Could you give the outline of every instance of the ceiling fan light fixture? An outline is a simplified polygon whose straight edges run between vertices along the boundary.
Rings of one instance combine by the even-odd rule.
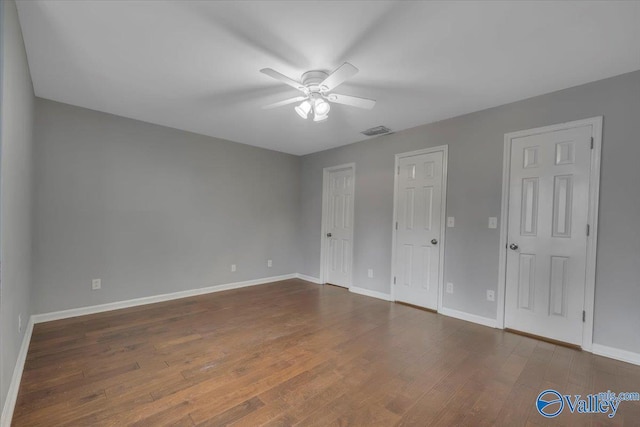
[[[320,114],[316,113],[315,112],[313,121],[316,122],[322,122],[327,120],[328,118],[328,114],[322,115],[318,115]]]
[[[370,110],[375,106],[375,100],[353,96],[330,93],[338,86],[358,72],[358,69],[349,63],[345,62],[330,74],[321,70],[311,70],[303,73],[299,82],[290,78],[270,68],[261,69],[260,72],[270,77],[288,85],[302,92],[303,96],[291,98],[262,107],[268,109],[296,103],[302,100],[302,103],[294,107],[297,114],[304,119],[308,119],[312,113],[314,122],[322,122],[327,120],[331,107],[329,103],[335,103]]]
[[[330,109],[330,105],[328,102],[321,98],[317,98],[315,101],[314,106],[314,111],[317,117],[318,116],[325,116],[329,113]]]
[[[306,119],[308,118],[308,115],[311,110],[311,105],[309,101],[305,100],[299,105],[294,108],[296,112],[301,118]]]

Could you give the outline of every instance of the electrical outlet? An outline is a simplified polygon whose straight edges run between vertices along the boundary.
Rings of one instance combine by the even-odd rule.
[[[273,264],[272,260],[267,260],[267,267],[271,268],[273,265]]]
[[[96,290],[101,289],[101,279],[93,279],[92,282],[92,290]]]
[[[449,282],[446,285],[446,292],[450,294],[453,294],[453,283]]]
[[[368,269],[367,272],[368,278],[373,278],[374,276],[373,269]]]
[[[231,267],[231,272],[236,272],[236,264],[232,264]]]
[[[494,290],[487,290],[487,300],[490,301],[495,301],[495,294]]]
[[[453,217],[447,217],[447,227],[452,228],[455,226],[455,218]]]
[[[497,227],[497,217],[489,217],[488,226],[488,228],[492,229],[496,229]]]
[[[23,332],[22,331],[22,316],[23,315],[19,314],[18,319],[18,325],[19,333]]]

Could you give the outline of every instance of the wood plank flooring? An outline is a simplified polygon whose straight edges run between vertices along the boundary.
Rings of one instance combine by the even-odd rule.
[[[429,425],[514,426],[563,425],[569,426],[640,425],[640,403],[623,402],[613,420],[601,415],[574,415],[564,411],[557,419],[545,420],[535,409],[535,398],[546,387],[565,393],[582,394],[604,391],[640,391],[640,367],[420,310],[359,295],[331,286],[321,286],[295,279],[281,282],[35,325],[13,420],[14,426],[154,426],[158,425],[197,426],[425,426]]]

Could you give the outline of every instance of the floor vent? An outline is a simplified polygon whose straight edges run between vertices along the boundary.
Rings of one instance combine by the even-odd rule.
[[[363,134],[367,136],[373,136],[385,134],[389,133],[392,131],[390,129],[384,126],[378,126],[366,130],[361,132]]]

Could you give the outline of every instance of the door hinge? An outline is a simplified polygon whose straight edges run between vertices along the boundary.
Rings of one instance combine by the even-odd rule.
[[[395,285],[396,283],[396,278],[394,275],[393,282]]]
[[[591,137],[590,142],[590,148],[593,149],[594,147],[594,139],[595,138]]]
[[[399,176],[400,172],[400,166],[398,166],[397,169],[397,173]]]
[[[591,225],[587,224],[586,231],[586,235],[589,236],[590,234],[590,226]]]
[[[583,310],[582,315],[582,321],[585,322],[586,320],[586,311]]]
[[[398,230],[398,222],[396,221],[395,225],[395,229]]]

